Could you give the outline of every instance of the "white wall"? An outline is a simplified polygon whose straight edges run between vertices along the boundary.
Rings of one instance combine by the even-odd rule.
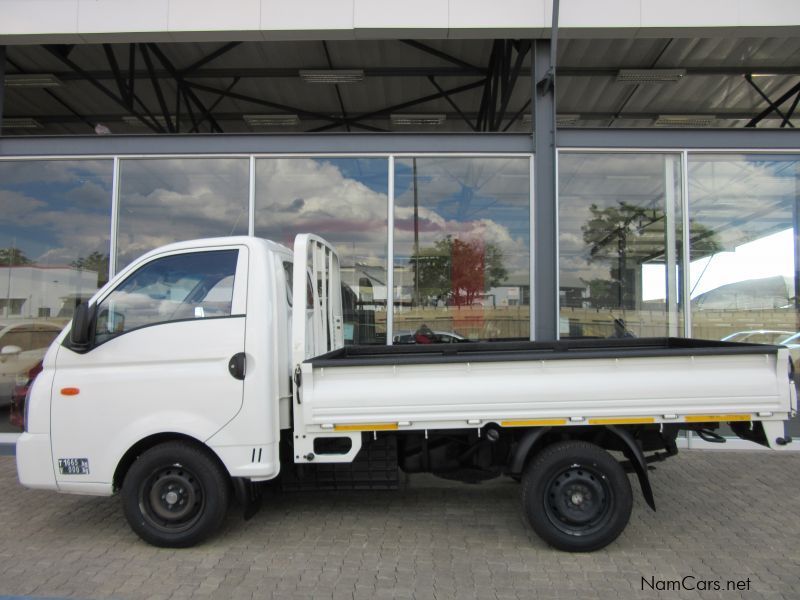
[[[553,0],[136,0],[0,0],[0,44],[150,41],[180,41],[393,38],[549,37]],[[561,0],[560,35],[564,37],[605,37],[794,35],[800,33],[800,0]]]

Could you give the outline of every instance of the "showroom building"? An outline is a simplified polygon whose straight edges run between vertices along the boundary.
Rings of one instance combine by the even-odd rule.
[[[400,6],[385,0],[140,0],[0,0],[0,308],[0,347],[18,346],[22,352],[0,359],[0,442],[14,439],[7,408],[38,363],[49,340],[77,306],[141,253],[171,241],[226,235],[254,235],[291,245],[295,233],[312,231],[335,243],[342,259],[349,343],[408,344],[424,324],[442,341],[673,336],[787,343],[800,355],[798,308],[800,140],[794,116],[800,99],[800,3],[785,0],[689,2],[685,0],[496,0],[408,0]]]

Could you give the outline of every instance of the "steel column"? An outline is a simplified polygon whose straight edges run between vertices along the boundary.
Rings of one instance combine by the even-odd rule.
[[[6,57],[6,50],[5,46],[0,45],[0,135],[2,135],[2,125],[4,104],[5,86]]]
[[[388,163],[387,218],[387,250],[386,301],[386,345],[393,345],[394,321],[393,309],[394,305],[394,224],[395,184],[395,156],[388,156]]]
[[[558,297],[557,192],[555,78],[551,72],[551,40],[535,40],[532,49],[532,120],[535,132],[534,143],[535,160],[534,165],[534,210],[532,215],[535,245],[532,249],[532,257],[534,278],[532,284],[533,321],[535,329],[532,333],[536,341],[548,341],[557,339],[559,328]]]
[[[794,287],[795,331],[800,327],[800,177],[800,165],[795,165],[795,199],[792,212],[793,218],[793,240],[794,262]]]
[[[108,274],[109,280],[116,274],[117,266],[118,234],[119,212],[120,184],[120,176],[121,162],[119,157],[114,157],[113,162],[112,191],[109,252],[109,270]]]
[[[684,314],[684,328],[683,335],[688,338],[692,336],[691,284],[691,232],[689,178],[689,167],[688,152],[684,150],[681,154],[681,191],[682,241],[682,258],[681,262],[682,280],[682,302]]]
[[[676,162],[674,156],[666,156],[664,164],[665,199],[665,282],[667,311],[668,333],[669,337],[678,337],[679,310],[677,276],[676,221],[676,213],[675,170]]]

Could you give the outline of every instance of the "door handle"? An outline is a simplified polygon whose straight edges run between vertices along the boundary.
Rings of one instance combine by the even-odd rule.
[[[231,356],[228,366],[229,373],[237,380],[244,380],[246,372],[246,355],[243,351]]]

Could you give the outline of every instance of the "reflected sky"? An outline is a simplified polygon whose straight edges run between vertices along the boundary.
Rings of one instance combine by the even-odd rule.
[[[610,279],[612,270],[618,266],[619,236],[615,232],[617,227],[624,232],[626,262],[631,266],[649,262],[663,265],[666,251],[665,216],[668,186],[666,180],[669,173],[673,175],[672,188],[675,205],[676,237],[676,256],[680,256],[680,168],[678,155],[607,153],[562,153],[559,158],[559,252],[560,286],[565,287],[584,287],[589,281]],[[596,230],[596,249],[585,238],[587,227],[606,227],[608,231],[606,238]],[[615,213],[635,218],[624,226],[609,219]],[[590,225],[599,216],[604,222]]]
[[[120,161],[119,222],[118,235],[117,271],[142,254],[167,243],[199,238],[248,234],[249,161],[245,158],[181,158],[177,159],[124,159]]]
[[[727,284],[777,276],[794,279],[793,214],[800,191],[800,161],[796,156],[727,154],[723,155],[691,155],[689,161],[689,182],[692,220],[713,231],[719,243],[719,251],[712,254],[697,251],[698,240],[692,239],[691,292],[693,297]]]
[[[28,258],[38,264],[50,266],[65,266],[96,251],[106,256],[109,252],[113,160],[55,161],[25,160],[21,161],[0,161],[0,248],[16,247]]]
[[[385,269],[387,249],[388,160],[383,158],[344,158],[340,159],[286,158],[263,158],[256,161],[255,235],[291,246],[297,233],[315,233],[335,245],[343,266],[364,265]]]
[[[395,266],[406,265],[414,252],[415,210],[415,178],[416,183],[418,236],[420,248],[430,248],[448,235],[465,241],[478,240],[484,244],[491,244],[500,250],[509,278],[519,284],[528,281],[530,228],[530,187],[529,160],[525,158],[407,158],[396,160],[395,191]]]

